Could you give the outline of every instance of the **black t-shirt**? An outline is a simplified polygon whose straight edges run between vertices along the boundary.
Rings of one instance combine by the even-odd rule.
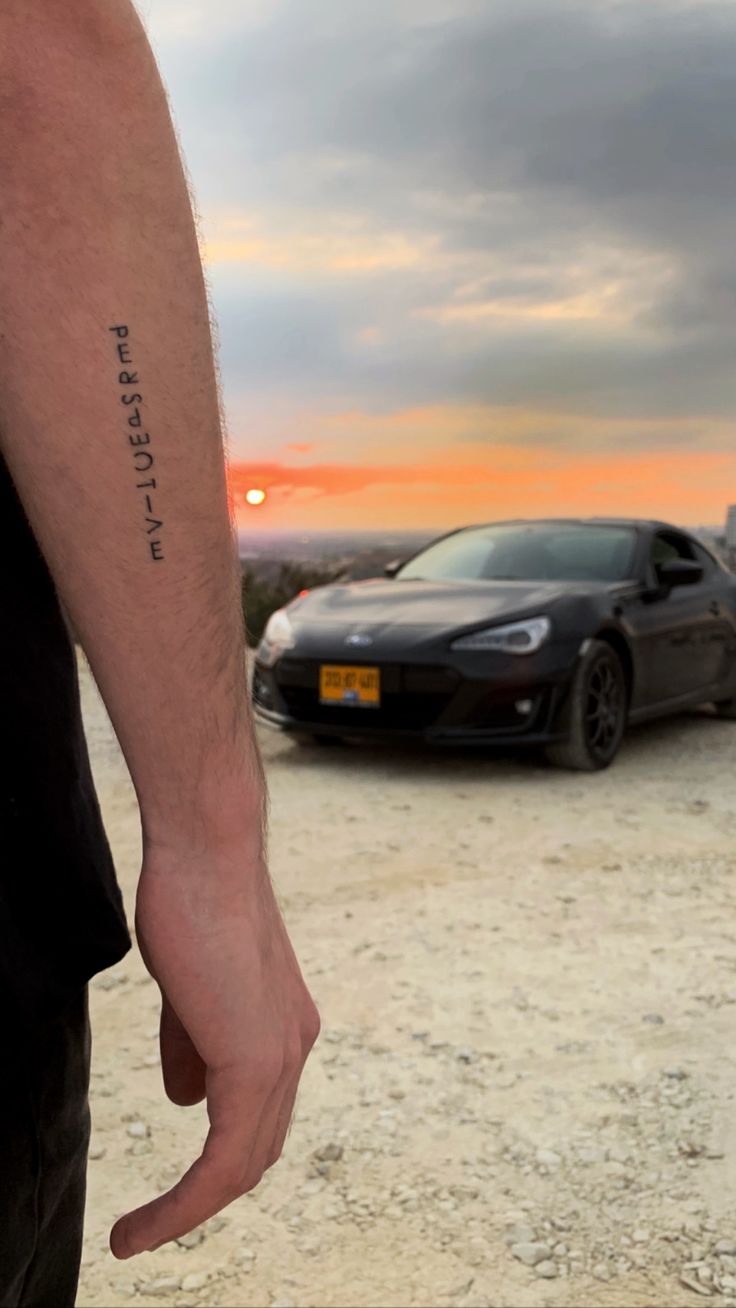
[[[98,971],[120,960],[131,946],[122,900],[93,782],[81,715],[76,655],[52,580],[4,460],[0,458],[0,1012],[24,1025],[56,1012],[78,987]]]

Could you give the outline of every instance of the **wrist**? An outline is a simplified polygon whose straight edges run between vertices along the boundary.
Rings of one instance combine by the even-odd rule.
[[[184,797],[172,797],[171,802],[140,803],[143,855],[146,862],[174,858],[185,862],[216,858],[242,860],[245,854],[254,861],[263,856],[266,844],[268,796],[259,758],[254,758],[246,769],[223,770],[214,767],[204,772],[200,784]]]

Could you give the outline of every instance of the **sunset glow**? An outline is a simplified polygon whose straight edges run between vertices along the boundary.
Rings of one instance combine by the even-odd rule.
[[[736,53],[736,10],[712,0],[697,0],[697,59],[688,2],[660,0],[655,24],[646,5],[507,0],[416,0],[365,6],[322,0],[315,10],[292,0],[274,6],[263,0],[145,0],[201,210],[201,240],[217,323],[229,443],[231,504],[243,524],[257,507],[259,530],[441,528],[472,520],[538,514],[643,515],[696,525],[724,523],[726,504],[736,501],[736,303],[731,211],[732,148],[724,127],[736,107],[731,71]],[[243,60],[251,70],[270,69],[269,77],[242,75]]]

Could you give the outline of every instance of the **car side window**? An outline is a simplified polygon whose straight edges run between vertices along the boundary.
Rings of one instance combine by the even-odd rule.
[[[682,559],[693,560],[695,556],[694,549],[686,537],[674,532],[659,532],[653,537],[651,555],[651,562],[655,570],[662,564],[672,559]]]
[[[703,568],[705,577],[717,571],[718,566],[715,560],[708,550],[695,541],[693,548],[696,560],[700,563]]]

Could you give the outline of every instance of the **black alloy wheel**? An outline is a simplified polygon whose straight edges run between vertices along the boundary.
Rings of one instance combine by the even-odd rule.
[[[619,662],[612,651],[600,655],[591,668],[588,679],[585,719],[586,742],[591,756],[605,766],[611,759],[620,739],[625,690]]]
[[[583,771],[599,771],[609,766],[619,749],[625,729],[628,709],[626,683],[622,663],[616,651],[604,641],[592,640],[580,660],[559,725],[566,738],[548,747],[546,753],[550,762],[564,768]]]

